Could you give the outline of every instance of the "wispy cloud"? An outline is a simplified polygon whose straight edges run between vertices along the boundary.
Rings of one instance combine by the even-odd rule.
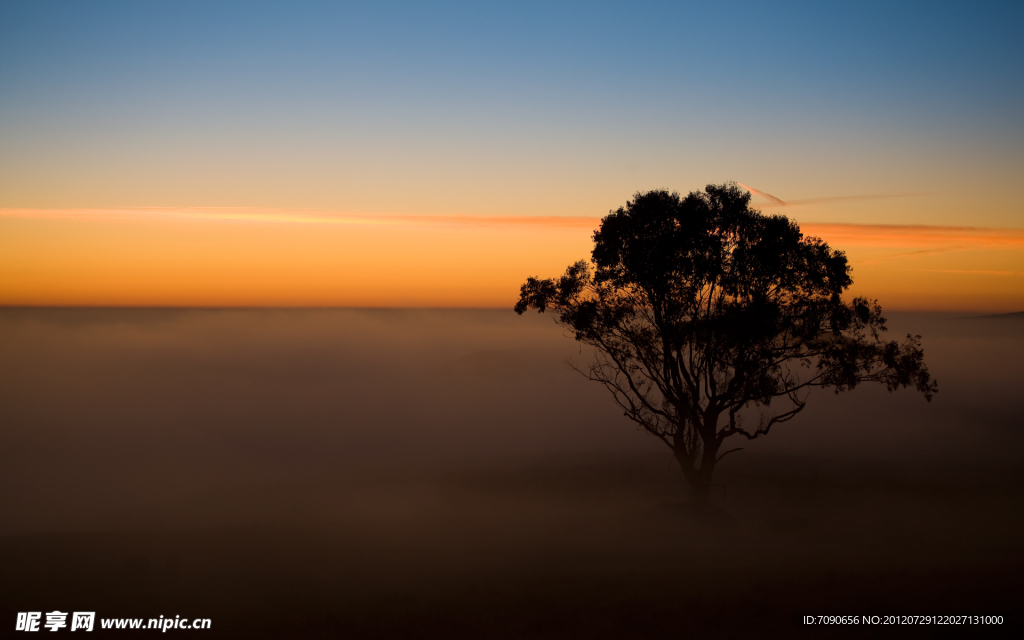
[[[753,194],[758,195],[770,201],[771,204],[775,206],[790,206],[788,203],[772,195],[749,186],[742,183],[736,183],[741,187],[747,190]]]
[[[838,196],[791,200],[787,201],[788,205],[793,206],[833,202],[866,200],[920,197],[926,195],[922,193],[909,193],[907,194],[886,194],[864,195]]]
[[[900,253],[885,256],[868,260],[854,261],[858,264],[874,264],[902,258],[915,258],[932,256],[963,251],[969,250],[971,247],[956,247],[937,249],[929,249]]]
[[[927,272],[932,273],[966,274],[977,275],[1016,276],[1024,275],[1024,272],[1018,272],[1007,270],[974,270],[952,269],[902,269],[902,271]]]
[[[186,221],[318,225],[359,225],[478,228],[559,229],[589,232],[599,227],[600,219],[595,217],[450,215],[393,215],[349,213],[307,209],[282,209],[231,207],[189,207],[183,208],[140,207],[134,208],[82,209],[0,209],[0,218],[28,218],[102,222],[123,221]],[[806,235],[820,237],[837,247],[893,247],[905,250],[877,260],[907,256],[924,255],[980,248],[1009,248],[1024,247],[1024,229],[991,228],[926,225],[897,225],[803,222],[800,227]]]
[[[850,201],[883,199],[918,197],[926,194],[919,193],[895,194],[879,194],[821,197],[815,198],[783,200],[773,195],[741,183],[736,183],[741,187],[756,195],[768,200],[767,204],[759,205],[764,208],[783,207],[796,207],[804,205]]]
[[[539,227],[593,230],[599,225],[600,219],[587,217],[529,216],[356,214],[304,209],[299,210],[233,207],[200,207],[172,208],[143,207],[139,208],[83,209],[0,209],[0,217],[74,220],[79,221],[98,221],[190,220],[194,221],[348,225],[391,225],[445,227]]]
[[[925,225],[905,225],[822,223],[809,222],[800,224],[804,234],[820,237],[835,246],[922,248],[923,251],[949,251],[976,248],[1002,248],[1024,247],[1024,229],[992,228]]]

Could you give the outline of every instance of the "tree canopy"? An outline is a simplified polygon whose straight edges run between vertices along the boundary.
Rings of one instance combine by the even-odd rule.
[[[853,278],[845,255],[820,239],[802,235],[797,223],[781,215],[766,215],[750,207],[750,194],[732,184],[712,185],[684,197],[662,190],[641,193],[603,219],[594,236],[593,260],[573,263],[559,279],[527,278],[514,311],[548,311],[580,341],[595,348],[595,361],[580,372],[607,387],[626,416],[671,447],[690,485],[694,500],[706,501],[715,464],[728,452],[721,447],[730,436],[755,439],[804,410],[809,390],[817,386],[845,392],[865,382],[882,383],[889,391],[913,386],[929,400],[938,388],[925,365],[919,336],[907,335],[903,342],[882,339],[887,326],[878,302],[864,298],[842,299]]]

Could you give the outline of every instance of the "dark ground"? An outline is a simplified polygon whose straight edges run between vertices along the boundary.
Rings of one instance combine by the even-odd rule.
[[[1020,628],[1024,573],[1024,468],[1021,451],[1024,324],[1012,318],[992,321],[909,315],[897,320],[924,334],[926,354],[941,387],[935,402],[863,388],[847,396],[822,395],[806,416],[722,462],[714,495],[716,515],[696,518],[679,507],[685,492],[668,454],[624,423],[601,393],[558,364],[575,347],[546,322],[493,312],[234,312],[6,310],[0,313],[0,633],[13,632],[16,611],[95,610],[98,618],[180,616],[212,618],[212,631],[168,631],[205,637],[473,638],[784,637],[981,637]],[[1002,615],[1003,627],[828,627],[803,625],[804,615]],[[100,636],[132,635],[96,629]]]

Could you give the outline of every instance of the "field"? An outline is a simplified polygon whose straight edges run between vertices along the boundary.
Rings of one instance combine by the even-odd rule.
[[[1024,322],[1019,318],[966,318],[936,314],[891,314],[892,333],[919,332],[940,391],[931,405],[912,393],[866,388],[838,396],[822,391],[799,418],[722,462],[713,495],[715,513],[698,517],[684,508],[685,488],[667,450],[622,419],[602,390],[565,367],[565,357],[587,357],[546,318],[497,311],[67,310],[8,309],[0,312],[0,501],[0,601],[9,620],[19,611],[96,610],[98,618],[175,616],[211,618],[209,637],[470,637],[853,637],[890,632],[901,637],[973,637],[1019,625],[1024,567],[1024,420]],[[807,626],[806,615],[912,615],[1003,615],[1002,628]]]

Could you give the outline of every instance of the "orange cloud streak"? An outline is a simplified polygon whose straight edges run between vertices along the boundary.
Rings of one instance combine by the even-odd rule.
[[[365,215],[309,210],[194,208],[72,209],[0,209],[0,305],[395,306],[511,306],[526,275],[554,276],[572,262],[588,256],[598,217]],[[868,294],[918,308],[963,308],[1012,310],[1024,303],[1023,286],[1000,287],[977,280],[1024,270],[1024,230],[947,226],[810,223],[801,224],[803,231],[847,252],[856,269],[856,284]],[[915,273],[891,267],[888,260],[915,260]]]
[[[150,207],[117,209],[0,209],[0,217],[92,221],[154,220],[159,219],[222,222],[255,222],[301,224],[350,225],[392,225],[450,227],[539,227],[594,230],[599,224],[599,219],[586,217],[532,216],[427,215],[353,214],[312,210],[297,210],[230,207],[151,208]]]
[[[368,225],[473,228],[514,227],[522,229],[535,228],[550,228],[592,230],[599,226],[600,218],[545,216],[418,215],[383,215],[353,214],[312,210],[297,210],[224,207],[155,208],[108,209],[0,209],[0,217],[87,221],[145,221],[164,220],[342,225]],[[806,222],[801,224],[801,230],[807,235],[823,238],[835,246],[886,247],[942,246],[993,247],[997,246],[1014,247],[1024,246],[1024,229],[921,225],[902,225]],[[774,196],[764,195],[787,205]]]
[[[947,247],[951,246],[979,248],[1004,247],[1009,248],[1024,247],[1024,229],[1005,229],[947,226],[818,223],[801,223],[801,230],[807,235],[819,237],[840,248],[847,246],[870,247]]]

